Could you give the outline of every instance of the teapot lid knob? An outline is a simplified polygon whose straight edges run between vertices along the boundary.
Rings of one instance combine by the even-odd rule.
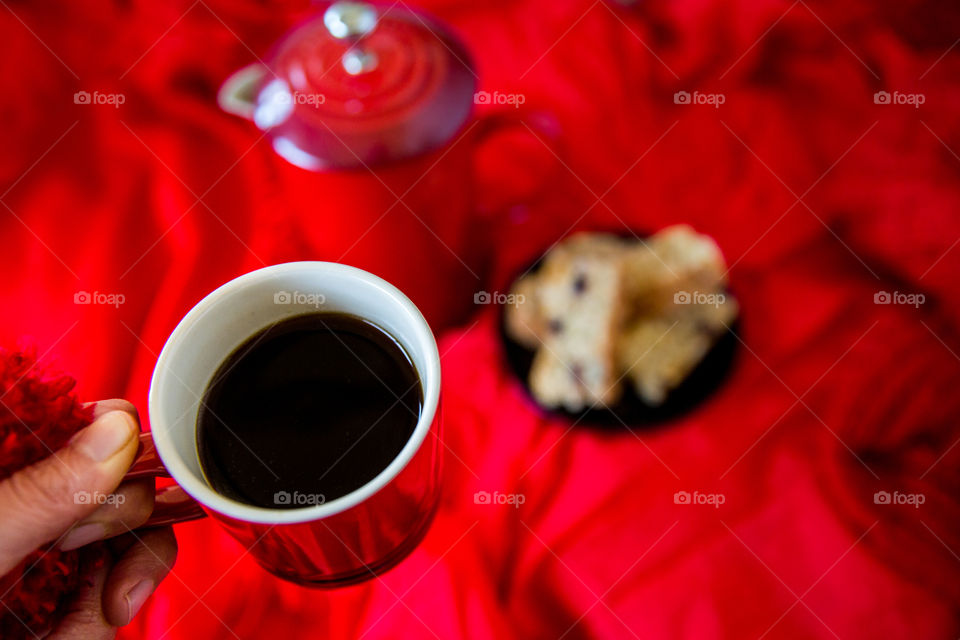
[[[378,18],[375,8],[371,4],[346,0],[333,3],[327,8],[323,16],[323,22],[330,34],[337,39],[344,39],[348,38],[357,39],[367,35],[375,28]]]

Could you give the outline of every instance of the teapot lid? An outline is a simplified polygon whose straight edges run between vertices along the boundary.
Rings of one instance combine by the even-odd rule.
[[[299,166],[313,170],[360,167],[398,161],[445,146],[466,123],[472,107],[477,78],[464,47],[447,30],[431,18],[403,6],[384,7],[361,2],[343,1],[330,4],[321,17],[307,20],[287,33],[274,47],[255,91],[252,119],[271,136],[277,153]]]

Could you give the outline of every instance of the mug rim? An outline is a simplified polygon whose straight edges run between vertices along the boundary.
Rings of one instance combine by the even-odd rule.
[[[422,313],[398,288],[378,276],[358,268],[338,263],[319,261],[299,261],[273,265],[245,273],[221,285],[195,304],[179,322],[168,338],[156,362],[151,379],[148,397],[148,412],[153,440],[160,459],[170,476],[183,490],[207,509],[240,521],[265,524],[291,524],[320,520],[351,508],[367,500],[392,481],[407,465],[422,445],[438,411],[440,391],[440,359],[435,337]],[[418,371],[424,396],[423,410],[413,432],[398,455],[371,480],[351,492],[323,504],[289,509],[271,509],[252,505],[229,498],[217,492],[190,470],[178,454],[168,426],[171,422],[160,397],[161,382],[175,351],[183,347],[190,329],[198,319],[238,290],[265,279],[305,271],[320,274],[335,274],[364,281],[374,286],[412,319],[417,343],[427,344],[428,352],[424,354],[425,371]],[[193,417],[192,432],[196,441],[197,418]],[[405,348],[412,350],[416,345],[401,343]]]

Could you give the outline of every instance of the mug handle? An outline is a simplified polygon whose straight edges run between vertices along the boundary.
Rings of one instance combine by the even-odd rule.
[[[197,501],[192,498],[177,484],[159,489],[156,494],[153,514],[140,528],[160,527],[198,519],[207,516],[205,512]],[[154,442],[149,431],[139,434],[140,448],[138,454],[123,480],[126,481],[146,478],[171,477],[157,454]]]

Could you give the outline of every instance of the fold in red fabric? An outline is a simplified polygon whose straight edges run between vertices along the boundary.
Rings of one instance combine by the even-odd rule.
[[[206,293],[233,277],[266,264],[305,259],[337,260],[372,270],[409,292],[441,336],[446,421],[444,495],[435,524],[418,550],[383,578],[333,592],[302,589],[272,577],[211,521],[181,525],[179,563],[122,638],[341,637],[599,638],[945,638],[960,635],[960,509],[958,503],[960,320],[960,128],[957,124],[960,14],[951,3],[706,0],[698,2],[425,2],[421,5],[449,23],[474,54],[481,89],[525,95],[523,122],[478,141],[471,151],[476,192],[468,220],[443,218],[444,184],[436,185],[437,210],[420,220],[402,206],[383,213],[353,193],[324,191],[318,177],[284,163],[252,125],[217,111],[215,90],[231,71],[253,61],[309,8],[305,2],[131,1],[110,3],[8,3],[1,9],[4,152],[0,158],[1,338],[31,339],[48,360],[77,377],[82,398],[128,397],[145,413],[149,377],[158,352],[179,318]],[[494,309],[470,304],[476,291],[506,291],[510,278],[573,229],[649,232],[681,221],[715,237],[732,266],[731,283],[743,309],[738,355],[726,383],[704,403],[671,423],[599,431],[539,412],[504,364]],[[120,106],[74,104],[75,91],[123,94]],[[723,95],[723,105],[676,103],[674,94]],[[113,295],[114,304],[74,304],[79,292]],[[477,503],[476,492],[512,496],[521,505]],[[447,236],[432,232],[442,222],[472,230]]]

